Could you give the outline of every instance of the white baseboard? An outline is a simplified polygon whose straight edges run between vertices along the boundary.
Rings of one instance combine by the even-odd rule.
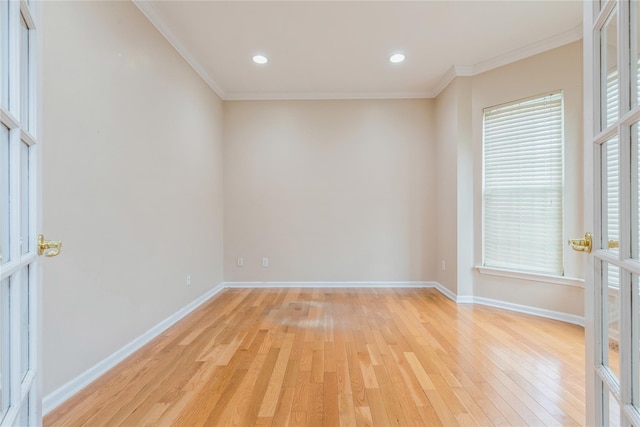
[[[422,281],[391,282],[371,281],[321,282],[312,282],[225,282],[224,286],[228,288],[433,288],[440,284],[436,282]]]
[[[47,414],[68,399],[139,349],[163,332],[207,301],[219,292],[224,289],[224,285],[220,284],[187,305],[146,332],[100,362],[43,398],[43,415]]]
[[[433,282],[435,286],[432,286],[436,289],[446,297],[453,301],[453,302],[457,302],[457,298],[456,294],[438,282]]]
[[[435,288],[437,284],[436,282],[224,282],[224,288]]]
[[[228,288],[435,288],[442,294],[454,302],[459,303],[473,303],[473,297],[463,296],[458,296],[450,290],[438,282],[432,281],[408,281],[404,282],[360,281],[351,281],[347,282],[225,282],[224,286]]]
[[[470,304],[474,303],[474,297],[472,296],[462,296],[458,295],[457,297],[456,295],[456,303],[461,304]]]
[[[458,296],[443,285],[437,282],[424,282],[434,286],[425,286],[435,288],[445,296],[458,304],[479,304],[525,314],[527,314],[549,319],[562,321],[567,323],[584,326],[584,318],[580,316],[572,315],[561,312],[554,311],[497,300],[486,298],[466,295],[462,296]]]
[[[442,294],[454,302],[458,304],[465,303],[473,303],[473,296],[460,296],[456,294],[445,286],[438,282],[425,282],[431,285],[426,287],[432,287],[438,290]]]
[[[517,304],[507,302],[503,301],[480,297],[473,297],[473,303],[499,308],[507,310],[536,316],[565,322],[581,326],[584,326],[584,319],[583,317],[545,309]]]

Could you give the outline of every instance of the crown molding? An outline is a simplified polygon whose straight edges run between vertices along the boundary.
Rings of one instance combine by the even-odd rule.
[[[360,100],[383,99],[418,99],[433,98],[433,92],[341,92],[227,92],[224,100],[232,101],[255,100]]]
[[[503,55],[478,63],[473,66],[473,71],[474,75],[480,74],[524,59],[574,42],[582,39],[582,24],[571,30],[535,43],[523,47]]]
[[[132,0],[133,3],[151,23],[165,38],[172,46],[204,81],[221,99],[225,99],[225,92],[205,70],[203,67],[173,33],[166,24],[160,17],[155,9],[150,2],[142,0]]]
[[[440,82],[434,89],[431,94],[431,98],[435,98],[457,77],[468,76],[472,76],[474,75],[472,66],[458,66],[454,65],[449,68]]]
[[[529,45],[523,47],[507,53],[470,66],[452,66],[445,74],[438,85],[434,88],[433,95],[434,98],[438,96],[456,77],[473,76],[519,61],[550,50],[581,40],[583,31],[582,24],[571,30]]]

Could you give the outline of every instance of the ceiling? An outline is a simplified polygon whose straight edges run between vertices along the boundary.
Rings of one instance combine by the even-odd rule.
[[[225,100],[250,99],[426,98],[435,96],[457,75],[473,75],[581,39],[582,2],[577,0],[493,1],[237,1],[133,0],[140,9],[214,90]],[[406,60],[399,64],[389,63],[389,55],[399,51],[406,53]],[[265,54],[270,60],[266,65],[255,65],[251,59],[255,53]]]

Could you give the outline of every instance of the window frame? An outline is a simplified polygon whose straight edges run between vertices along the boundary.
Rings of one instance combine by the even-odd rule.
[[[584,286],[584,281],[579,278],[566,276],[566,250],[563,244],[566,232],[565,215],[565,204],[566,200],[565,183],[566,163],[565,159],[566,145],[566,130],[565,115],[566,101],[563,89],[557,89],[518,99],[482,108],[481,125],[481,206],[481,263],[475,267],[480,273],[485,274],[529,280],[533,280],[570,286]],[[558,256],[560,267],[559,271],[541,271],[536,269],[516,268],[507,265],[507,263],[497,264],[491,263],[487,264],[487,235],[486,228],[487,224],[486,163],[486,122],[487,114],[499,109],[546,98],[551,96],[559,96],[560,106],[560,182],[559,237],[557,242],[559,251]]]

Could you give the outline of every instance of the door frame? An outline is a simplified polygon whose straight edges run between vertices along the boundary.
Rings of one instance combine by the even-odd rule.
[[[633,242],[632,232],[637,234],[640,221],[636,216],[639,171],[631,163],[637,159],[639,141],[632,135],[633,125],[640,126],[640,102],[632,102],[636,96],[638,81],[630,65],[639,59],[637,49],[640,21],[635,10],[633,15],[631,1],[608,0],[603,2],[584,0],[583,5],[584,101],[584,223],[587,230],[593,232],[593,253],[588,256],[585,266],[585,354],[586,425],[601,425],[609,420],[610,392],[619,395],[619,407],[620,422],[622,426],[640,425],[640,413],[633,406],[632,392],[639,393],[638,372],[638,332],[633,330],[638,324],[638,304],[633,281],[640,281],[640,261],[631,258],[640,242]],[[617,15],[616,38],[618,117],[611,123],[600,125],[608,98],[602,89],[605,85],[602,75],[609,72],[601,65],[602,49],[601,34],[614,10]],[[603,170],[606,159],[603,150],[604,144],[615,138],[618,142],[619,250],[610,251],[607,242],[612,236],[606,231],[608,220],[603,208],[606,203]],[[621,357],[618,379],[605,364],[610,336],[605,321],[608,317],[609,282],[605,265],[620,267],[617,308],[619,313],[618,333],[619,353]]]
[[[0,267],[0,279],[10,279],[9,292],[2,292],[8,300],[2,304],[5,309],[11,304],[11,309],[2,313],[3,321],[9,321],[8,338],[2,340],[2,359],[7,362],[10,408],[0,416],[0,425],[17,425],[27,423],[31,425],[42,425],[42,272],[36,237],[42,228],[42,161],[41,157],[42,115],[41,91],[42,85],[42,17],[41,2],[34,0],[0,0],[8,12],[6,31],[9,48],[7,55],[7,63],[0,63],[0,67],[6,66],[9,83],[8,87],[9,105],[1,105],[0,116],[3,123],[9,130],[10,163],[9,192],[11,224],[6,232],[10,235],[9,251],[11,259]],[[28,86],[28,111],[26,117],[23,112],[21,85],[23,79],[21,57],[22,35],[21,16],[28,26],[28,67],[26,71]],[[22,159],[23,141],[28,147],[28,187],[23,187],[22,174]],[[28,223],[28,233],[22,238],[27,242],[20,242],[24,220]],[[28,215],[23,215],[21,200],[28,200]],[[26,316],[21,307],[23,301],[28,305],[28,312]],[[28,250],[24,254],[21,248],[24,243],[28,243]],[[23,350],[25,342],[28,346],[26,358]],[[28,271],[25,288],[24,271]],[[28,335],[22,334],[25,327]]]
[[[599,170],[595,166],[593,152],[593,139],[594,135],[593,122],[595,115],[594,93],[596,93],[596,85],[593,60],[595,52],[592,27],[594,18],[593,5],[590,0],[584,0],[583,5],[583,109],[584,169],[584,201],[583,218],[585,230],[595,230],[594,207],[594,170]],[[593,426],[598,418],[595,399],[597,383],[593,374],[595,367],[595,323],[594,314],[595,310],[593,270],[593,256],[587,255],[584,266],[584,296],[585,300],[584,313],[585,339],[585,403],[586,426]]]

